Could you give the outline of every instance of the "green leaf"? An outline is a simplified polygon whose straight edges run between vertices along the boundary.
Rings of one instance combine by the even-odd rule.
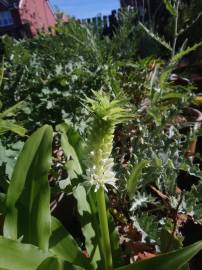
[[[0,238],[0,268],[10,270],[36,270],[36,269],[41,263],[43,261],[48,257],[51,256],[50,254],[39,249],[39,248],[32,245],[27,244],[23,244],[17,241],[12,240],[1,237]]]
[[[140,162],[133,166],[132,170],[127,182],[127,188],[130,198],[132,198],[133,197],[135,192],[136,192],[136,187],[137,189],[138,182],[140,179],[142,175],[142,170],[148,165],[148,161],[146,160],[141,160]]]
[[[173,99],[178,99],[176,100],[180,99],[180,100],[185,96],[187,95],[183,93],[173,92],[169,92],[171,93],[167,93],[163,94],[160,100],[163,101]]]
[[[17,111],[21,109],[25,106],[25,102],[20,102],[18,103],[4,111],[5,112],[0,113],[0,135],[8,131],[11,131],[21,136],[24,136],[26,132],[26,129],[21,126],[14,123],[8,120],[4,120],[3,118],[14,115],[16,112]]]
[[[56,255],[62,259],[72,263],[79,266],[83,267],[86,269],[93,269],[91,265],[90,266],[90,261],[83,255],[78,245],[74,239],[66,230],[63,226],[56,218],[52,217],[51,228],[52,233],[50,239],[50,244],[49,248],[52,253]]]
[[[52,257],[45,259],[36,270],[84,270],[84,268],[78,267],[80,266],[76,266],[70,263],[59,260],[59,258],[55,257]]]
[[[165,254],[160,255],[155,257],[151,259],[148,259],[144,261],[138,262],[134,264],[118,268],[115,270],[149,270],[153,269],[162,270],[169,270],[173,269],[177,270],[182,267],[194,256],[202,249],[202,241],[200,241],[196,243],[187,247]]]
[[[91,261],[95,269],[104,269],[101,260],[100,251],[101,253],[101,242],[99,226],[98,227],[99,222],[95,197],[95,192],[90,191],[87,196],[87,193],[85,189],[82,185],[80,185],[74,190],[73,194],[77,201],[77,205],[80,217],[80,221],[82,226],[82,231],[85,238],[85,245]]]
[[[1,135],[6,132],[9,131],[11,131],[19,135],[20,136],[24,136],[26,132],[26,129],[21,126],[11,122],[11,121],[0,119],[0,135]]]
[[[50,188],[48,182],[48,174],[51,166],[52,138],[52,127],[45,125],[34,133],[25,144],[15,166],[11,181],[8,190],[6,204],[8,212],[5,219],[4,228],[4,236],[16,240],[23,235],[23,242],[33,244],[38,246],[44,250],[48,250],[49,242],[51,217],[49,203],[50,205]]]
[[[0,118],[2,118],[14,115],[15,113],[25,107],[26,103],[24,101],[20,101],[22,102],[19,102],[11,107],[10,107],[1,113],[0,114]]]
[[[171,15],[176,16],[177,15],[176,12],[175,8],[173,7],[170,1],[171,0],[163,0],[164,4],[165,4],[166,8],[170,13]]]
[[[45,259],[39,266],[37,269],[38,270],[62,270],[61,262],[57,259],[59,258],[53,257],[52,257]]]
[[[71,179],[77,178],[77,175],[81,175],[82,173],[82,168],[80,164],[79,158],[81,149],[81,140],[80,136],[77,132],[73,130],[73,128],[65,124],[62,124],[57,126],[57,131],[58,129],[61,134],[61,144],[64,152],[68,160],[66,164],[66,167],[68,171],[68,173]]]
[[[171,64],[175,64],[180,60],[186,55],[187,55],[193,51],[194,51],[201,47],[202,45],[202,40],[201,42],[197,43],[190,47],[189,47],[185,50],[183,50],[173,56],[171,60]]]

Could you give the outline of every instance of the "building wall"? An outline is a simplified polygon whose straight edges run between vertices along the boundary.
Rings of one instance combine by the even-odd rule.
[[[49,27],[51,27],[55,25],[56,24],[56,20],[54,14],[51,9],[49,5],[47,0],[21,0],[19,4],[19,11],[22,24],[30,23],[30,29],[33,35],[37,34],[37,32],[42,31],[47,31]]]
[[[21,27],[21,22],[18,10],[16,9],[9,9],[4,6],[0,4],[0,12],[9,11],[11,14],[13,20],[13,24],[12,25],[4,26],[0,26],[0,35],[7,34],[5,33],[9,34],[14,31],[20,27]]]

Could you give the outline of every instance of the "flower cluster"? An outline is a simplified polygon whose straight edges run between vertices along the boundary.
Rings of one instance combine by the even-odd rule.
[[[88,180],[85,183],[91,187],[94,186],[96,192],[100,187],[103,187],[107,192],[107,189],[106,184],[111,185],[116,188],[116,180],[115,174],[113,171],[114,162],[113,158],[103,158],[99,159],[96,163],[96,157],[94,152],[90,152],[89,159],[88,163],[90,163],[94,165],[88,167],[86,171],[86,175],[84,175],[84,179]],[[102,151],[100,149],[98,154],[102,155]],[[94,158],[95,162],[91,163],[91,162]]]

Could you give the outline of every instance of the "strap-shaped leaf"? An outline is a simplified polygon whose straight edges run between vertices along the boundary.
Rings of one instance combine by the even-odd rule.
[[[86,269],[93,269],[91,265],[90,266],[90,261],[83,255],[78,245],[74,239],[66,230],[60,222],[56,218],[52,217],[51,228],[52,233],[50,239],[50,247],[49,247],[51,252],[62,259],[74,264],[85,268]]]
[[[52,135],[52,127],[45,125],[34,133],[25,144],[21,153],[20,154],[16,164],[8,190],[6,204],[8,212],[5,219],[4,228],[4,236],[16,240],[23,235],[23,242],[33,244],[40,247],[41,249],[48,250],[49,242],[51,217],[49,204],[50,202],[50,190],[48,182],[48,173],[51,165]]]
[[[60,260],[56,257],[50,257],[43,261],[39,267],[35,270],[83,270],[85,269],[78,266],[76,266],[67,262],[62,261]],[[89,268],[84,268],[87,269]]]
[[[85,242],[86,248],[90,257],[90,259],[95,269],[104,269],[103,264],[101,261],[101,257],[100,252],[102,252],[101,241],[99,226],[98,227],[99,221],[97,211],[97,207],[95,201],[95,192],[91,191],[87,194],[86,190],[85,189],[82,185],[80,185],[74,190],[73,194],[77,201],[77,205],[80,217],[80,219],[82,227],[82,231],[85,238]]]
[[[184,266],[188,261],[202,249],[202,241],[199,241],[199,242],[184,248],[165,254],[157,256],[151,259],[147,259],[147,260],[130,265],[117,268],[117,270],[149,270],[153,269],[160,270],[177,270]]]
[[[17,241],[12,240],[1,237],[0,238],[0,269],[15,270],[36,270],[37,268],[41,263],[43,261],[48,257],[52,255],[48,254],[50,253],[44,252],[38,248],[32,245],[27,244],[23,244]]]

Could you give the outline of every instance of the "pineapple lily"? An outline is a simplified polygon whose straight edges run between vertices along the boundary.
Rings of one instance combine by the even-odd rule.
[[[94,187],[96,192],[97,204],[100,225],[101,237],[101,241],[104,265],[105,265],[105,270],[113,270],[111,249],[109,233],[107,214],[105,198],[105,190],[107,190],[106,185],[111,185],[115,187],[116,178],[113,170],[114,162],[113,158],[111,156],[115,127],[118,124],[129,120],[132,116],[131,112],[126,108],[124,106],[124,101],[115,97],[112,101],[109,95],[102,91],[94,92],[95,99],[87,98],[87,107],[92,115],[92,124],[88,136],[86,144],[86,161],[85,161],[87,169],[84,177],[89,185]]]
[[[115,187],[116,180],[117,180],[113,171],[114,161],[111,155],[113,145],[114,131],[117,124],[125,122],[132,118],[132,114],[129,109],[124,106],[125,101],[117,98],[111,100],[109,95],[102,91],[97,92],[93,92],[96,99],[87,98],[87,109],[91,112],[92,116],[92,123],[89,132],[86,144],[86,159],[85,163],[87,168],[85,178],[90,186],[94,186],[96,192],[101,186],[107,191],[106,184],[111,185]]]

